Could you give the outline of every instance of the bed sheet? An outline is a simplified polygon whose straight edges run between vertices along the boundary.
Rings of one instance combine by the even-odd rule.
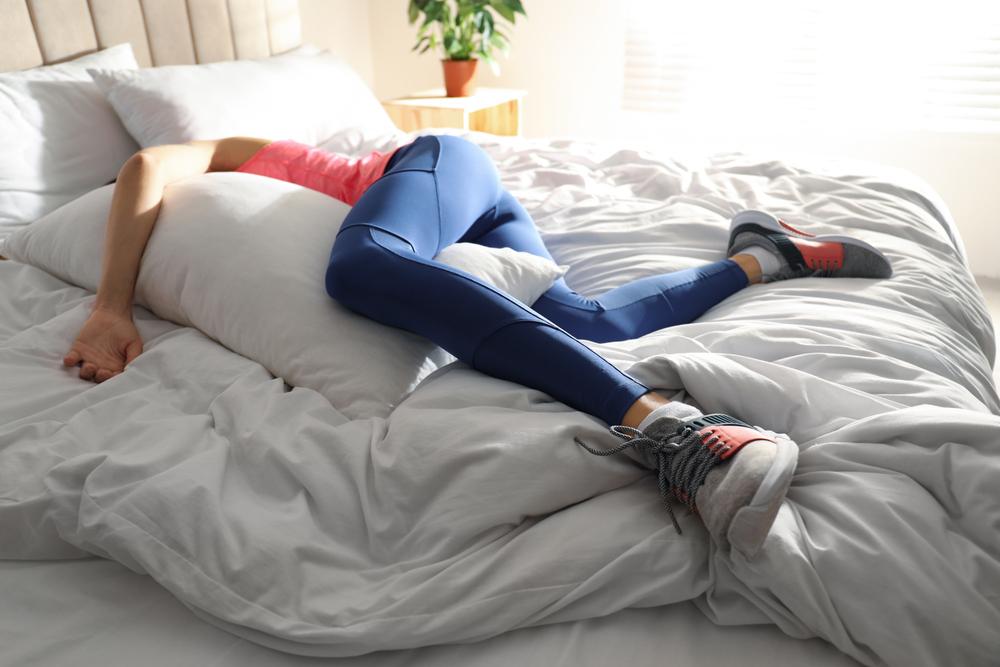
[[[542,665],[557,667],[600,667],[622,663],[635,667],[727,667],[770,667],[778,662],[829,667],[848,667],[858,664],[820,639],[799,640],[788,637],[772,626],[719,627],[711,622],[690,602],[648,609],[627,609],[602,618],[516,630],[482,642],[383,652],[348,658],[309,658],[267,649],[202,622],[151,578],[139,575],[106,558],[63,561],[0,561],[0,666],[84,667],[95,664],[110,667],[199,665],[217,667],[387,667],[399,664],[408,667]]]
[[[691,324],[594,349],[650,386],[685,390],[707,409],[725,411],[791,434],[801,445],[800,469],[761,557],[749,562],[715,550],[694,517],[681,516],[684,536],[676,536],[660,512],[655,483],[628,461],[596,461],[572,446],[552,448],[575,437],[611,444],[603,425],[537,393],[449,363],[425,381],[385,420],[345,420],[314,392],[286,387],[253,361],[234,354],[196,332],[137,310],[137,324],[149,346],[130,372],[100,386],[83,386],[55,364],[93,297],[30,266],[0,262],[0,373],[14,380],[0,386],[0,520],[5,558],[73,558],[97,553],[149,574],[199,617],[245,639],[290,652],[334,656],[481,639],[535,626],[606,616],[624,608],[690,603],[720,625],[774,624],[789,636],[822,638],[865,664],[989,664],[999,649],[1000,553],[996,483],[1000,473],[1000,403],[990,373],[995,342],[990,321],[944,213],[916,188],[869,173],[815,168],[739,155],[717,156],[695,168],[639,151],[564,141],[509,141],[477,137],[497,163],[505,184],[529,208],[557,262],[570,265],[569,284],[591,295],[627,280],[717,259],[726,240],[726,220],[740,208],[756,207],[860,235],[890,252],[898,275],[886,282],[811,279],[745,289]]]

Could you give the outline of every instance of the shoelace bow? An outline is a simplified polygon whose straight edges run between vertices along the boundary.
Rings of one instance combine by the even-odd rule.
[[[610,456],[631,448],[644,448],[656,456],[659,489],[665,506],[677,533],[683,534],[673,510],[672,501],[676,489],[681,489],[686,499],[685,503],[691,511],[696,511],[695,500],[697,491],[704,482],[709,471],[722,460],[713,452],[711,446],[718,441],[718,436],[712,435],[704,439],[699,432],[689,426],[685,426],[675,435],[663,440],[655,440],[636,428],[623,425],[610,426],[610,432],[627,441],[613,448],[605,450],[592,449],[576,436],[573,440],[593,455]]]

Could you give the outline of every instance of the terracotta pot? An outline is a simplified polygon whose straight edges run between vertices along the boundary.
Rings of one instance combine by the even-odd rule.
[[[467,60],[442,60],[447,97],[455,97],[470,96],[475,92],[473,83],[478,60],[474,59]]]

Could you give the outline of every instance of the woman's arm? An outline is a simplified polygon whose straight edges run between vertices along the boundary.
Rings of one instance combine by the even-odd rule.
[[[231,171],[236,169],[271,140],[243,137],[231,137],[218,140],[194,141],[185,144],[165,145],[143,149],[128,159],[120,171],[114,190],[107,226],[102,274],[93,311],[63,361],[66,366],[80,366],[80,378],[101,382],[121,372],[142,350],[142,343],[132,321],[131,306],[141,258],[156,221],[165,187],[174,181],[211,171]]]

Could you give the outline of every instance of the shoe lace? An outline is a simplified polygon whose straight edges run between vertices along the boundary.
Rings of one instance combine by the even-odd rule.
[[[685,425],[673,436],[660,440],[648,436],[638,429],[623,425],[610,426],[611,433],[627,441],[611,449],[593,449],[575,436],[574,441],[592,454],[600,456],[610,456],[631,448],[643,449],[655,457],[659,488],[665,507],[678,534],[682,532],[673,510],[672,499],[678,490],[684,494],[686,506],[692,511],[696,511],[695,500],[697,492],[704,482],[710,470],[722,461],[710,447],[718,440],[718,436],[711,435],[706,438],[690,426]]]

